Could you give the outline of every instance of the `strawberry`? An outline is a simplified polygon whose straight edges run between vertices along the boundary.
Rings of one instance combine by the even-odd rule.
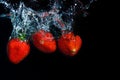
[[[22,39],[16,38],[11,39],[8,43],[7,48],[7,50],[9,59],[12,63],[17,64],[19,63],[29,54],[30,48],[29,44],[27,42],[20,40]]]
[[[71,32],[67,33],[66,33],[61,36],[58,40],[58,46],[61,52],[66,55],[72,56],[76,55],[81,47],[82,43],[82,38],[81,40],[80,36],[76,35],[76,36]]]
[[[50,32],[46,32],[43,30],[41,30],[37,32],[32,35],[32,38],[34,46],[41,51],[45,53],[53,53],[56,49],[56,42],[53,36]]]

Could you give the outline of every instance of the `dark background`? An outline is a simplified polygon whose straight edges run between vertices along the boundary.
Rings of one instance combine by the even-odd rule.
[[[83,44],[81,49],[76,56],[72,57],[70,57],[66,56],[59,52],[58,48],[55,53],[48,55],[50,54],[45,54],[39,51],[31,44],[31,51],[29,55],[20,63],[16,65],[13,64],[9,62],[6,50],[7,43],[12,30],[12,25],[9,19],[5,18],[0,18],[0,73],[1,73],[0,77],[2,77],[2,75],[6,76],[9,76],[9,78],[13,78],[17,79],[19,76],[19,78],[22,76],[35,78],[39,76],[41,78],[48,78],[53,77],[54,79],[54,76],[64,77],[69,76],[67,77],[77,76],[79,77],[81,72],[83,74],[89,73],[88,74],[99,72],[101,68],[97,68],[101,66],[101,60],[100,56],[103,55],[102,50],[102,48],[100,48],[102,34],[101,31],[104,25],[105,21],[105,12],[104,5],[102,1],[97,1],[89,10],[89,14],[86,18],[78,19],[81,17],[77,16],[75,22],[74,33],[80,35],[83,41]],[[1,9],[0,8],[0,13],[1,13],[5,10]]]

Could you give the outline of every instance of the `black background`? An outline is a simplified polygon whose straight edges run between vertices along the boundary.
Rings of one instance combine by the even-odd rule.
[[[95,3],[93,7],[90,8],[88,17],[80,19],[76,18],[76,23],[74,29],[75,34],[76,34],[80,35],[83,41],[83,44],[81,49],[77,55],[73,57],[69,57],[62,54],[62,52],[61,54],[57,48],[57,51],[55,53],[48,55],[49,54],[45,54],[39,51],[31,44],[31,51],[29,55],[20,63],[16,65],[13,64],[9,62],[6,50],[6,46],[8,42],[8,40],[12,30],[12,25],[9,19],[5,18],[0,18],[0,74],[1,72],[0,78],[2,75],[6,76],[9,76],[9,78],[14,78],[16,79],[21,77],[22,76],[35,78],[39,77],[42,78],[48,78],[56,76],[63,77],[68,77],[77,76],[79,77],[81,72],[83,74],[89,73],[88,74],[99,72],[101,68],[97,68],[100,67],[101,61],[100,63],[101,59],[100,56],[103,55],[102,51],[102,47],[100,50],[100,44],[102,43],[101,39],[102,35],[101,31],[104,25],[105,21],[105,12],[104,5],[102,1],[99,1]],[[2,10],[0,10],[0,13],[2,13]]]

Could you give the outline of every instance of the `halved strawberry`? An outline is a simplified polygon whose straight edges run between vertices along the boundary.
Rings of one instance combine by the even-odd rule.
[[[37,32],[32,35],[32,38],[34,46],[40,50],[41,51],[45,53],[53,53],[56,49],[56,42],[53,36],[50,32],[46,32],[43,30],[41,30]]]
[[[76,36],[71,32],[67,33],[66,33],[61,36],[58,40],[58,46],[61,52],[66,55],[72,56],[76,55],[81,47],[82,43],[82,38],[81,40],[80,36],[76,35]]]
[[[8,56],[8,57],[11,62],[15,64],[17,64],[21,62],[29,53],[30,51],[30,47],[28,43],[19,39],[20,38],[14,38],[12,39],[8,42],[7,48]]]

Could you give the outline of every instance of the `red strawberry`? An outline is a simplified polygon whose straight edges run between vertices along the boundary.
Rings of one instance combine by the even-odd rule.
[[[41,30],[37,32],[32,35],[33,44],[34,44],[36,48],[37,48],[41,51],[45,53],[53,53],[56,49],[56,41],[55,41],[53,36],[50,32],[46,32],[43,30]]]
[[[28,44],[24,41],[19,40],[21,39],[15,38],[13,39],[11,39],[8,43],[7,48],[9,60],[13,63],[16,64],[20,63],[25,57],[29,54],[30,48],[29,44]]]
[[[58,46],[61,52],[66,55],[72,56],[76,55],[81,47],[82,43],[82,38],[81,40],[80,36],[76,35],[76,36],[71,32],[64,34],[58,39]]]

